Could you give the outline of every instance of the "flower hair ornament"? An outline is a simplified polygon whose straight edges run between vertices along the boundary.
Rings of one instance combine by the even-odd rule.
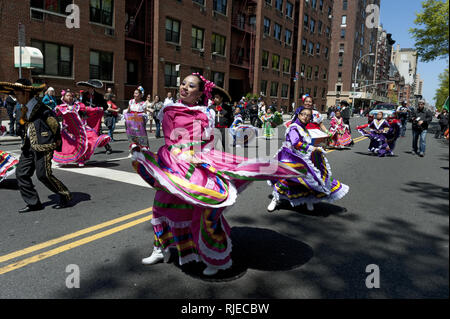
[[[311,96],[309,94],[304,94],[302,97],[302,102],[304,102],[308,96],[309,97]]]
[[[143,87],[141,86],[140,86],[136,89],[140,91],[142,95],[144,95],[145,91]]]
[[[215,86],[216,86],[214,82],[208,80],[203,76],[199,73],[193,73],[192,75],[198,76],[204,83],[204,90],[203,92],[205,96],[205,100],[204,103],[207,104],[207,101],[211,99],[212,97],[212,91]]]

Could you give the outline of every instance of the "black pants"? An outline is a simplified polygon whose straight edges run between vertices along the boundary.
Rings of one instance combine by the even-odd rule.
[[[348,125],[349,129],[349,133],[351,134],[351,132],[350,119],[348,118],[343,118],[343,123],[347,125]]]
[[[8,106],[7,108],[7,112],[9,119],[9,133],[10,135],[14,135],[16,134],[15,129],[15,124],[16,122],[14,117],[15,111],[15,107],[13,108]]]
[[[51,166],[52,164],[53,152],[37,152],[31,149],[27,149],[22,151],[16,171],[16,177],[21,195],[27,205],[36,205],[41,203],[37,192],[32,182],[32,177],[35,171],[37,179],[41,182],[54,193],[58,194],[67,200],[71,200],[71,195],[66,186],[53,175]]]

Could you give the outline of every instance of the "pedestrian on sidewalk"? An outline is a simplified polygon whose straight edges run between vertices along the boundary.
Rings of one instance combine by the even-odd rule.
[[[400,135],[401,137],[405,137],[406,130],[408,121],[408,116],[409,108],[407,107],[407,103],[406,101],[402,101],[401,105],[396,109],[397,116],[401,123],[401,128]]]
[[[59,195],[59,202],[53,207],[56,209],[64,208],[69,206],[72,195],[64,184],[53,175],[51,162],[54,150],[61,150],[62,143],[60,129],[55,113],[42,103],[37,94],[45,89],[45,84],[35,88],[28,79],[18,79],[16,83],[0,82],[0,91],[9,90],[13,92],[18,102],[22,105],[21,124],[25,126],[23,137],[22,151],[16,171],[16,176],[21,195],[27,206],[19,210],[19,213],[25,213],[44,209],[32,181],[32,177],[36,171],[37,179],[53,192]]]
[[[347,101],[344,100],[340,102],[341,110],[341,112],[344,124],[348,125],[350,135],[351,133],[351,126],[350,124],[351,112],[349,104]]]
[[[439,124],[440,128],[437,129],[435,136],[435,138],[441,138],[445,135],[444,134],[448,127],[448,111],[445,109],[443,109],[441,113],[438,116]]]
[[[104,122],[108,129],[108,134],[111,138],[111,142],[114,142],[114,133],[115,129],[118,119],[119,115],[119,111],[120,111],[118,107],[115,103],[116,98],[115,95],[111,94],[112,95],[107,95],[108,100],[107,98],[108,109],[105,111],[104,116]]]
[[[15,117],[15,112],[18,102],[16,98],[13,94],[9,94],[5,101],[6,105],[7,112],[9,119],[9,135],[12,136],[18,136],[16,135],[15,124],[16,124]]]
[[[161,121],[159,117],[158,116],[160,111],[163,107],[164,106],[162,101],[160,99],[159,95],[155,95],[152,104],[152,108],[154,109],[153,114],[154,119],[155,123],[155,137],[157,138],[161,138]]]
[[[152,101],[151,96],[149,93],[146,98],[145,104],[145,108],[147,113],[149,124],[149,132],[152,133],[153,131],[153,127],[154,113],[154,109]]]
[[[49,87],[45,93],[45,95],[42,100],[43,103],[47,106],[53,110],[56,108],[57,104],[55,96],[55,91],[53,87]]]
[[[428,130],[429,125],[432,121],[433,115],[429,109],[425,109],[425,101],[419,100],[417,109],[413,111],[411,115],[412,119],[412,129],[413,135],[412,146],[412,150],[413,154],[417,154],[421,157],[424,157],[426,149],[426,138]]]

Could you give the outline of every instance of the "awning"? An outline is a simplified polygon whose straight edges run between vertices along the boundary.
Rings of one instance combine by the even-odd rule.
[[[21,63],[22,68],[43,68],[43,56],[42,52],[38,49],[33,47],[21,47],[22,51],[22,65]],[[16,68],[19,68],[20,62],[20,55],[19,46],[15,46],[17,47],[14,47],[14,63]]]

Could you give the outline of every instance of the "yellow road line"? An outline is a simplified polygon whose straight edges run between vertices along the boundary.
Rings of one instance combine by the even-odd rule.
[[[152,207],[146,209],[135,212],[125,216],[102,223],[67,235],[42,243],[11,253],[0,257],[0,263],[4,262],[17,257],[37,251],[62,242],[67,240],[72,239],[103,228],[110,226],[129,219],[148,213],[152,211]]]
[[[91,242],[113,234],[151,220],[152,215],[150,215],[136,220],[99,233],[61,246],[34,256],[27,258],[15,263],[8,265],[4,267],[0,268],[0,275],[21,268],[30,264],[38,262],[53,256],[77,247]]]

